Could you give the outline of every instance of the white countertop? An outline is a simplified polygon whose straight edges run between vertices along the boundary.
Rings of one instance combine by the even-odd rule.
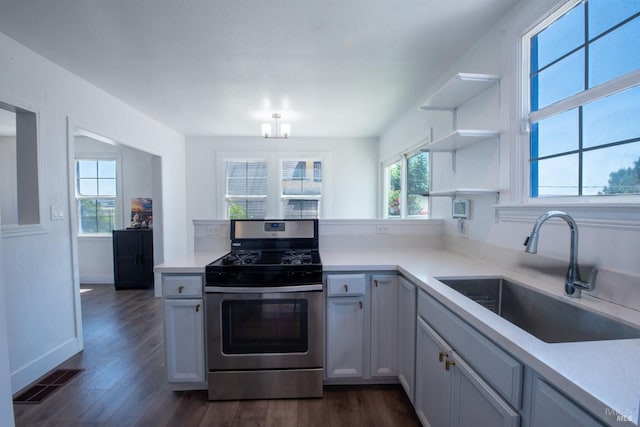
[[[638,327],[640,327],[640,312],[593,298],[583,293],[583,297],[576,299],[565,297],[563,283],[550,283],[520,272],[507,270],[491,264],[447,251],[422,249],[407,250],[397,249],[361,251],[331,249],[321,251],[323,270],[327,272],[364,271],[397,271],[439,301],[526,365],[532,368],[580,404],[613,424],[622,425],[610,410],[632,418],[632,425],[638,425],[640,398],[640,339],[566,343],[545,343],[436,280],[435,277],[478,276],[504,276],[533,287],[546,294]],[[198,253],[155,266],[155,271],[161,273],[203,273],[205,265],[222,256],[225,252],[215,253]]]

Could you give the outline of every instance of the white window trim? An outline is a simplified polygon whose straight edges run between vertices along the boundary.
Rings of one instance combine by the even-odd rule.
[[[282,173],[282,162],[288,160],[310,160],[322,162],[322,176],[321,191],[323,198],[314,196],[310,198],[319,200],[319,218],[325,218],[329,200],[325,194],[326,188],[331,188],[330,181],[331,172],[330,153],[321,151],[290,151],[286,152],[272,151],[261,151],[248,154],[242,151],[223,151],[216,153],[216,166],[217,192],[219,196],[215,198],[215,210],[220,218],[229,219],[226,209],[226,177],[225,162],[230,161],[265,161],[267,165],[267,195],[262,197],[267,197],[266,218],[279,218],[281,214],[280,204],[283,197],[281,185]],[[286,196],[289,198],[302,199],[307,196]]]
[[[390,157],[386,160],[380,163],[380,184],[382,199],[379,203],[380,208],[381,218],[397,221],[398,220],[426,220],[431,218],[432,206],[432,198],[428,197],[429,203],[429,215],[425,217],[414,215],[408,215],[408,196],[407,189],[408,159],[424,151],[430,141],[430,137],[417,145],[401,153]],[[388,195],[387,186],[387,168],[397,162],[401,163],[401,184],[400,197],[401,207],[401,214],[399,218],[388,217],[387,206]],[[431,185],[433,160],[433,156],[429,154],[429,180]]]
[[[37,157],[36,161],[38,172],[37,180],[38,184],[39,223],[35,224],[0,224],[0,233],[2,238],[11,238],[42,234],[48,234],[48,225],[50,220],[45,207],[44,189],[45,187],[44,172],[43,145],[41,139],[41,109],[35,105],[21,101],[10,96],[0,93],[0,99],[3,103],[17,107],[34,113],[36,117],[36,145]]]
[[[114,229],[119,229],[123,228],[124,221],[123,217],[125,213],[122,179],[122,157],[120,153],[112,152],[97,152],[93,153],[89,152],[83,152],[81,153],[76,153],[73,164],[74,212],[72,213],[76,218],[76,230],[78,238],[111,238],[113,233],[80,233],[80,219],[78,216],[78,200],[87,198],[91,199],[98,198],[110,198],[108,197],[79,197],[77,191],[76,160],[112,160],[116,161],[116,189],[117,195],[113,198],[116,200]]]
[[[594,87],[568,100],[562,100],[530,114],[529,71],[530,71],[529,44],[531,36],[548,26],[578,4],[582,0],[570,0],[551,11],[522,32],[515,42],[515,57],[519,59],[514,71],[519,78],[519,93],[515,95],[520,111],[518,117],[520,131],[515,139],[513,171],[510,180],[513,191],[513,202],[496,204],[496,221],[529,223],[548,209],[563,209],[569,211],[582,226],[585,222],[590,226],[603,228],[624,227],[636,229],[640,227],[638,212],[640,208],[640,196],[619,195],[595,196],[548,196],[535,198],[529,197],[530,181],[529,161],[530,145],[529,129],[531,120],[538,120],[543,113],[567,111],[586,99],[593,100],[601,98],[610,90],[619,91],[640,83],[640,70],[628,74]]]

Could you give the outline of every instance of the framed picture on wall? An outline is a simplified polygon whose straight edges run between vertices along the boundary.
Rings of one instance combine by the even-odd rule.
[[[152,198],[131,198],[131,228],[151,228],[153,225]]]

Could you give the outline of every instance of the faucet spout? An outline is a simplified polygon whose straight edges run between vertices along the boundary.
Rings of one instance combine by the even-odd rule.
[[[581,279],[578,263],[578,228],[574,219],[568,214],[562,211],[557,211],[553,210],[545,213],[538,218],[535,223],[531,233],[524,242],[525,252],[533,254],[537,253],[539,230],[546,221],[552,218],[559,218],[564,220],[570,228],[570,256],[569,265],[566,276],[565,287],[565,295],[572,297],[580,297],[582,290],[592,290],[595,285],[595,281],[597,273],[597,269],[593,269],[587,282]]]

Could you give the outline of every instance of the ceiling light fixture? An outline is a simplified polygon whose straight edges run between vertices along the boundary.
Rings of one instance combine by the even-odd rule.
[[[287,139],[290,135],[290,125],[282,123],[278,129],[278,120],[282,116],[278,113],[273,113],[272,117],[275,121],[275,136],[271,136],[272,129],[271,124],[267,123],[262,123],[261,127],[262,134],[264,138]],[[280,131],[281,136],[280,137],[278,131]]]

